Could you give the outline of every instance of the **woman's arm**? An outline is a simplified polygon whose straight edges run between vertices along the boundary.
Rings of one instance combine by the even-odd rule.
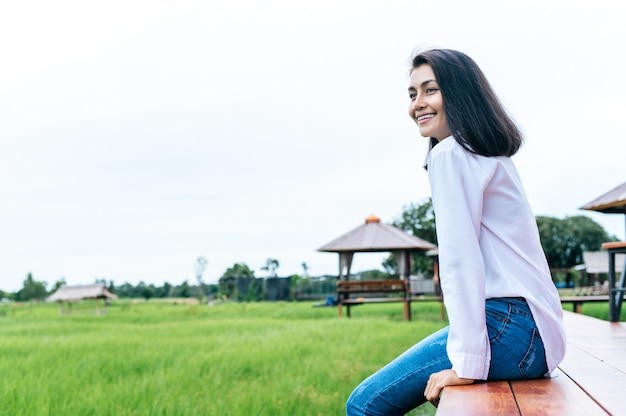
[[[449,137],[432,150],[428,169],[434,207],[439,248],[440,275],[442,290],[450,324],[450,328],[447,346],[448,355],[456,375],[461,378],[474,379],[486,379],[489,369],[490,352],[485,315],[485,270],[480,243],[483,202],[483,192],[490,176],[482,164],[486,158],[467,153]]]

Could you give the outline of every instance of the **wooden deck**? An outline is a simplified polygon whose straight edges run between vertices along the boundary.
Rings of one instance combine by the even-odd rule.
[[[555,378],[538,380],[485,382],[467,386],[449,387],[444,390],[437,412],[437,416],[454,415],[523,415],[527,416],[542,415],[568,416],[573,415],[587,416],[592,415],[626,415],[626,402],[622,396],[626,387],[626,323],[613,323],[566,311],[564,319],[567,337],[567,353],[558,370]]]

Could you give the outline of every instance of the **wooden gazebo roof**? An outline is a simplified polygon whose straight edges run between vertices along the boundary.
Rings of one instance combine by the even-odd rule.
[[[606,213],[626,213],[626,182],[598,197],[592,201],[580,207],[580,209],[587,210],[591,210]]]
[[[394,226],[382,223],[378,217],[372,215],[365,220],[365,223],[359,226],[321,247],[318,251],[327,252],[383,252],[401,250],[409,250],[424,251],[433,249],[437,246],[429,242],[414,236]]]
[[[596,211],[604,213],[614,213],[625,214],[625,230],[626,228],[626,182],[609,191],[590,202],[580,207],[580,209]]]
[[[381,223],[377,216],[371,215],[366,219],[365,223],[344,234],[321,247],[317,251],[339,253],[339,279],[345,278],[349,281],[352,259],[355,252],[395,252],[401,276],[408,278],[411,267],[411,258],[410,253],[414,251],[425,251],[435,249],[436,245],[414,236],[394,226]],[[346,271],[344,276],[344,268]]]

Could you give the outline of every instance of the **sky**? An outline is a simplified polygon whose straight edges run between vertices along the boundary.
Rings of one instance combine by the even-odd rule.
[[[311,275],[338,274],[338,255],[316,249],[363,223],[371,213],[391,223],[409,203],[421,203],[431,195],[423,165],[427,143],[408,116],[408,60],[414,48],[446,47],[463,51],[477,61],[503,103],[524,131],[526,143],[514,158],[535,214],[557,217],[586,214],[620,239],[624,239],[624,216],[581,211],[579,207],[624,182],[626,87],[624,54],[626,3],[617,0],[521,1],[315,0],[110,1],[104,2],[24,0],[0,5],[0,290],[19,291],[28,273],[50,286],[62,278],[69,284],[90,284],[99,278],[119,284],[196,282],[194,264],[199,256],[208,261],[202,280],[213,284],[234,263],[245,263],[261,278],[267,258],[279,260],[278,275],[302,274],[305,262]],[[388,253],[355,254],[352,271],[378,268]]]

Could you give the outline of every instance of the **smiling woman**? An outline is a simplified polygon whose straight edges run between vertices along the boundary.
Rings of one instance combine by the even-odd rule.
[[[527,200],[520,178],[510,156],[516,153],[523,141],[520,131],[506,112],[478,66],[470,57],[458,51],[443,49],[435,49],[418,53],[412,60],[409,93],[409,116],[418,125],[421,135],[429,138],[429,151],[426,166],[431,187],[438,242],[440,282],[450,325],[425,338],[361,383],[349,397],[346,408],[347,415],[402,415],[427,401],[437,405],[441,391],[446,386],[470,384],[477,380],[516,380],[542,377],[552,372],[563,358],[565,341],[561,305],[540,241],[535,218]]]

